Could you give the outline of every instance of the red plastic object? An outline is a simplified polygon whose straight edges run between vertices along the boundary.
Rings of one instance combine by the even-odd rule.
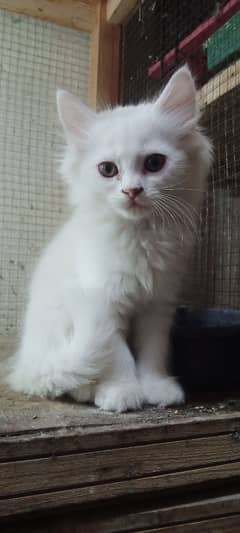
[[[196,58],[194,61],[194,55],[198,56],[197,51],[206,40],[211,37],[212,34],[222,26],[233,16],[240,10],[240,0],[230,0],[217,15],[209,19],[200,25],[189,35],[185,39],[179,43],[178,47],[173,49],[166,54],[162,61],[159,61],[148,68],[148,76],[158,80],[160,80],[163,75],[167,74],[168,71],[175,66],[177,59],[181,58],[181,63],[188,61],[190,67],[193,71],[196,70]],[[202,77],[200,71],[200,80]],[[204,66],[203,70],[205,70]],[[198,71],[199,76],[199,68]]]

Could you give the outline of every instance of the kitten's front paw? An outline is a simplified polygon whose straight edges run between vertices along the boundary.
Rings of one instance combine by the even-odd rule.
[[[140,386],[137,382],[107,382],[100,384],[97,388],[95,398],[95,405],[106,411],[112,411],[120,413],[131,410],[136,410],[141,408],[142,404],[142,398]]]
[[[170,377],[163,377],[156,375],[150,375],[152,376],[145,375],[147,376],[142,376],[141,381],[144,403],[152,405],[157,405],[160,407],[166,407],[172,405],[180,404],[184,403],[185,399],[185,395],[183,390],[181,386],[176,382],[174,378]]]

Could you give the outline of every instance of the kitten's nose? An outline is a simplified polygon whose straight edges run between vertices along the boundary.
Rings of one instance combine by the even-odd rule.
[[[131,200],[134,200],[143,190],[143,188],[141,187],[137,188],[131,188],[124,190],[123,188],[122,191],[123,193],[128,195]]]

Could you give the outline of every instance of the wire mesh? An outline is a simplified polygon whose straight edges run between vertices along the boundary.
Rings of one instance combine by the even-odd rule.
[[[239,128],[240,112],[240,62],[239,58],[240,26],[239,3],[234,1],[190,0],[179,2],[175,0],[142,0],[123,27],[122,48],[122,75],[121,90],[123,103],[133,103],[151,96],[158,92],[174,70],[187,61],[190,65],[196,79],[203,116],[202,122],[214,144],[215,159],[202,212],[199,238],[191,268],[191,275],[188,289],[182,297],[182,301],[193,305],[211,307],[240,308],[240,132]],[[209,34],[209,28],[214,29]]]
[[[65,213],[62,185],[56,171],[56,155],[61,152],[62,140],[57,127],[55,96],[56,88],[61,87],[79,94],[84,102],[88,97],[89,35],[25,16],[18,16],[0,10],[0,33],[1,37],[0,52],[1,63],[0,86],[0,115],[1,119],[0,138],[0,179],[1,183],[0,208],[0,334],[15,334],[21,320],[26,291],[26,287],[33,264],[44,244]]]

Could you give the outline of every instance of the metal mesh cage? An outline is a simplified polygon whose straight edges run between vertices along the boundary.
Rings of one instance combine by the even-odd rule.
[[[123,104],[132,103],[153,96],[180,65],[187,61],[196,79],[199,95],[199,99],[203,112],[202,122],[214,144],[215,159],[202,212],[199,236],[191,270],[191,280],[186,294],[182,297],[184,301],[198,306],[240,308],[240,132],[239,128],[240,114],[240,61],[239,57],[240,27],[239,0],[222,1],[206,0],[184,0],[180,2],[176,0],[142,0],[123,27],[122,46],[122,74],[121,91]]]
[[[26,288],[32,267],[42,248],[58,223],[64,216],[65,206],[63,198],[61,181],[57,174],[57,161],[63,142],[63,137],[58,134],[61,130],[57,121],[55,93],[57,88],[61,87],[79,94],[86,102],[88,91],[89,44],[89,34],[62,27],[25,16],[19,16],[0,10],[1,50],[0,115],[1,119],[0,138],[0,180],[1,184],[0,207],[0,301],[0,335],[15,335],[21,321],[26,293]]]

